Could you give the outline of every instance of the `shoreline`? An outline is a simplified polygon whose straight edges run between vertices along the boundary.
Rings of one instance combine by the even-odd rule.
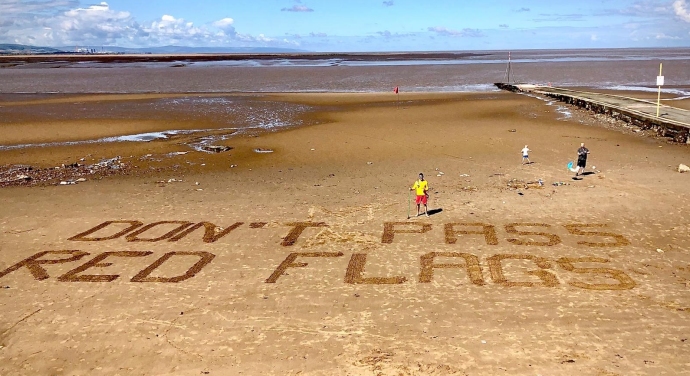
[[[586,111],[556,103],[550,105],[548,99],[503,92],[441,93],[404,93],[397,97],[387,93],[354,94],[350,93],[267,93],[258,95],[243,93],[192,95],[178,93],[145,95],[68,95],[57,98],[0,102],[0,106],[14,107],[50,105],[58,107],[75,103],[82,105],[109,103],[110,106],[127,106],[131,103],[165,99],[196,98],[248,98],[249,103],[269,102],[287,105],[308,106],[306,111],[293,118],[297,123],[275,128],[227,127],[223,125],[207,128],[201,127],[212,125],[218,114],[213,112],[193,121],[154,120],[159,112],[145,113],[145,118],[127,119],[102,119],[63,121],[38,120],[5,125],[4,134],[0,139],[0,155],[4,162],[0,169],[0,186],[14,186],[53,185],[89,177],[100,178],[105,176],[132,175],[153,176],[161,173],[195,171],[207,159],[219,161],[229,156],[238,162],[262,158],[257,155],[270,150],[276,159],[281,153],[254,141],[276,133],[298,131],[306,127],[331,124],[343,113],[368,109],[404,111],[455,103],[459,105],[466,101],[490,104],[494,101],[524,102],[528,103],[536,99],[548,107],[555,106],[554,116],[561,112],[562,121],[574,121],[573,116],[581,123],[597,124],[601,127],[612,127],[621,132],[654,137],[653,133],[636,131],[628,125],[599,117]],[[125,169],[104,173],[87,167],[116,157]],[[69,133],[56,133],[50,129],[69,129]],[[24,166],[23,173],[15,172],[16,166]],[[231,148],[227,152],[213,153],[223,148]],[[215,162],[210,164],[214,169],[220,166]],[[170,129],[171,125],[177,125],[174,131]],[[34,140],[28,143],[19,140]]]
[[[0,94],[0,107],[12,108],[45,105],[94,104],[111,103],[115,105],[167,99],[223,98],[265,102],[287,103],[309,106],[298,116],[313,114],[323,114],[329,111],[344,111],[346,106],[359,105],[376,106],[397,105],[416,105],[430,101],[456,100],[463,97],[480,97],[489,98],[506,94],[500,90],[489,92],[414,92],[402,93],[396,96],[386,92],[353,93],[349,92],[260,92],[175,93],[125,94],[110,93],[48,94]],[[197,125],[198,121],[173,122],[178,128],[173,127],[168,123],[158,125],[154,119],[156,114],[152,113],[140,118],[127,119],[113,118],[100,118],[84,119],[77,114],[73,118],[61,119],[39,118],[33,119],[29,116],[21,120],[14,120],[7,116],[4,131],[4,137],[0,137],[0,150],[49,146],[66,146],[71,143],[104,143],[109,142],[132,141],[141,137],[141,141],[149,141],[146,136],[153,133],[160,133],[158,137],[152,136],[151,140],[186,132],[196,134],[220,129],[239,130],[252,127],[222,127],[218,126],[194,128],[190,123]],[[32,127],[30,131],[23,134],[39,133],[48,123],[58,123],[70,128],[72,135],[62,134],[45,137],[13,137],[9,126]],[[656,100],[656,94],[640,91],[589,90],[593,92],[617,95],[646,100]],[[661,99],[665,105],[690,110],[690,99],[667,93]],[[105,129],[118,128],[118,124],[133,123],[121,130],[88,132],[79,129],[84,124],[93,122],[106,123]],[[276,129],[300,126],[299,122],[295,124],[287,124]],[[553,101],[546,97],[534,97],[547,102]],[[559,107],[573,107],[556,103]],[[262,126],[252,128],[260,131]],[[576,90],[587,90],[578,86]],[[532,95],[527,93],[511,95]],[[266,131],[274,126],[267,126]],[[12,98],[19,96],[23,99]]]
[[[406,52],[350,53],[291,52],[275,53],[149,53],[128,53],[90,54],[64,53],[64,54],[18,55],[0,54],[0,64],[18,62],[59,62],[63,61],[78,62],[105,62],[112,63],[135,62],[177,62],[181,60],[206,62],[211,61],[260,60],[287,59],[310,60],[319,60],[345,58],[362,61],[375,61],[393,58],[402,60],[421,59],[461,59],[479,56],[486,56],[494,54],[490,52]]]

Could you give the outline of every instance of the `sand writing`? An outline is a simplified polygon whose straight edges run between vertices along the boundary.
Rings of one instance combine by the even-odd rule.
[[[203,243],[214,243],[245,224],[245,222],[236,222],[226,227],[222,227],[207,221],[197,223],[173,220],[154,222],[146,225],[142,222],[137,220],[114,220],[105,222],[67,239],[71,241],[80,241],[97,242],[113,240],[125,236],[126,242],[157,242],[161,241],[176,242],[186,237],[198,229],[204,228],[202,239]],[[298,239],[307,228],[328,227],[324,222],[291,222],[286,224],[291,227],[287,235],[282,238],[281,245],[286,247],[294,245]],[[152,237],[144,237],[144,233],[164,228],[169,225],[174,225],[172,229],[161,235]],[[268,222],[252,222],[247,226],[251,229],[263,229]],[[105,232],[106,229],[116,232],[108,235],[93,236]],[[107,228],[115,228],[114,231]]]
[[[544,241],[535,241],[528,239],[513,237],[509,237],[505,240],[511,244],[523,246],[554,246],[562,243],[561,237],[556,234],[542,231],[526,231],[517,229],[533,227],[548,229],[553,227],[548,224],[540,223],[522,222],[503,225],[507,235],[534,236],[544,237]],[[496,228],[493,224],[474,222],[457,222],[444,224],[445,244],[456,244],[459,235],[482,235],[486,244],[495,246],[499,244]],[[610,232],[596,231],[583,231],[582,228],[606,228],[606,224],[567,224],[562,226],[572,235],[578,236],[597,237],[598,242],[579,240],[576,244],[591,247],[617,247],[629,245],[629,241],[622,235]],[[390,244],[394,242],[396,234],[423,234],[432,231],[432,224],[415,222],[385,222],[381,243]],[[601,241],[607,239],[611,241]]]
[[[487,258],[491,281],[495,284],[508,287],[554,287],[561,284],[552,270],[553,263],[545,258],[527,254],[497,254]],[[208,252],[198,251],[196,252],[168,252],[147,266],[130,279],[130,282],[178,283],[194,277],[217,256]],[[610,268],[595,267],[591,268],[575,267],[575,263],[609,263],[607,259],[592,257],[569,258],[561,257],[555,261],[565,271],[595,278],[597,282],[578,280],[567,282],[573,287],[590,290],[626,290],[634,288],[636,284],[629,276],[622,271]],[[431,252],[420,256],[419,283],[432,283],[435,269],[464,269],[471,284],[482,287],[486,284],[478,256],[466,253],[446,252]],[[140,258],[152,255],[151,251],[115,251],[100,253],[86,262],[57,277],[58,282],[112,282],[121,277],[117,274],[85,274],[92,269],[112,267],[113,262],[104,262],[110,258]],[[36,280],[42,281],[51,277],[44,266],[68,263],[80,261],[91,253],[76,250],[41,251],[0,272],[0,278],[17,271],[24,269]],[[387,285],[403,284],[409,280],[404,276],[364,277],[367,255],[354,253],[351,258],[344,275],[344,283],[351,284]],[[305,258],[335,258],[345,256],[342,252],[297,252],[289,254],[286,258],[264,282],[275,283],[291,268],[306,268],[309,264],[297,260]],[[538,269],[525,271],[524,274],[536,277],[537,281],[510,281],[505,277],[502,262],[507,259],[532,261]],[[155,270],[175,256],[191,256],[197,261],[182,274],[171,276],[151,276]],[[462,263],[436,263],[436,259],[441,257],[462,260]],[[602,278],[612,280],[611,283],[601,283]]]
[[[367,254],[353,254],[348,265],[345,276],[345,282],[351,284],[375,284],[379,285],[384,284],[401,284],[407,281],[407,278],[403,276],[385,277],[363,277],[363,275],[367,258]]]
[[[497,254],[487,258],[491,280],[494,284],[507,287],[555,287],[561,284],[552,269],[554,265],[549,259],[527,254]],[[637,285],[629,276],[622,271],[609,268],[583,268],[575,267],[573,263],[609,263],[607,259],[590,257],[574,258],[561,257],[555,261],[564,271],[587,275],[597,282],[579,280],[569,281],[567,285],[586,290],[628,290],[633,288]],[[472,285],[479,286],[486,285],[478,256],[466,253],[444,252],[432,252],[420,256],[420,271],[418,279],[418,283],[432,283],[435,269],[464,269]],[[353,254],[345,272],[344,282],[350,284],[389,285],[404,284],[407,280],[406,276],[364,277],[365,267],[367,260],[367,254]],[[276,283],[281,276],[286,275],[287,268],[304,268],[310,264],[302,262],[296,262],[299,258],[304,257],[316,258],[321,257],[341,257],[344,253],[319,252],[315,253],[291,253],[265,281],[267,283]],[[534,263],[538,269],[523,272],[528,276],[536,277],[534,281],[509,281],[504,274],[503,260],[528,260]],[[437,257],[461,259],[463,263],[434,263]],[[601,283],[601,277],[610,280],[610,283]]]
[[[635,282],[626,274],[624,272],[613,269],[605,268],[576,268],[572,263],[608,263],[609,260],[601,258],[592,257],[570,258],[563,257],[557,260],[558,263],[563,269],[577,273],[586,274],[584,273],[602,274],[619,281],[620,283],[614,288],[607,284],[588,284],[581,282],[570,282],[571,285],[576,287],[593,290],[620,290],[631,289],[635,286]]]
[[[434,270],[437,268],[445,269],[449,268],[466,269],[467,274],[472,284],[483,286],[485,283],[478,257],[472,254],[455,252],[431,252],[420,257],[420,266],[419,283],[429,283],[433,280]],[[435,264],[434,261],[436,257],[457,258],[462,258],[464,264],[452,263],[441,263]]]
[[[445,242],[448,244],[456,244],[457,240],[457,235],[471,235],[473,234],[484,235],[485,240],[488,245],[498,245],[498,240],[495,228],[493,225],[482,223],[449,223],[444,226],[445,238]],[[454,226],[463,227],[478,227],[482,230],[473,230],[475,231],[464,229],[456,230]]]
[[[136,274],[130,281],[139,282],[178,283],[194,277],[215,258],[215,255],[208,252],[168,252]],[[44,280],[51,277],[43,265],[53,265],[79,261],[90,253],[77,250],[58,250],[56,251],[43,251],[21,261],[0,272],[0,278],[17,271],[25,268],[35,280]],[[57,277],[59,282],[112,282],[121,276],[116,274],[82,274],[90,269],[111,267],[113,262],[103,262],[109,258],[139,258],[149,256],[154,252],[148,251],[116,251],[114,252],[104,252],[99,254],[85,263]],[[181,275],[149,277],[153,272],[175,256],[192,256],[198,260]],[[70,257],[54,258],[60,255],[66,255]]]
[[[567,282],[568,286],[590,290],[623,290],[635,288],[635,282],[622,271],[600,266],[610,260],[596,257],[563,257],[553,260],[525,253],[493,254],[486,258],[490,280],[494,284],[506,287],[554,287],[562,285],[555,273],[556,269],[579,276]],[[195,223],[181,220],[158,221],[147,224],[138,220],[109,220],[69,238],[70,241],[101,242],[123,238],[127,242],[176,242],[200,230],[202,243],[214,243],[241,228],[265,229],[268,222],[236,222],[224,227],[205,221]],[[174,251],[165,253],[152,262],[148,260],[143,268],[131,278],[130,282],[177,283],[194,278],[217,256],[205,251]],[[484,287],[487,283],[478,255],[460,252],[430,252],[420,256],[417,283],[431,283],[439,270],[455,269],[464,271],[471,285]],[[152,257],[153,251],[110,251],[97,254],[75,268],[55,277],[60,282],[112,282],[120,278],[120,274],[99,274],[94,272],[117,264],[117,259],[142,259]],[[79,250],[56,250],[39,252],[1,271],[0,278],[23,269],[39,282],[50,277],[46,266],[79,262],[92,254]],[[506,233],[505,242],[517,246],[552,247],[563,243],[562,237],[553,232],[554,226],[545,223],[513,222],[502,226]],[[569,236],[574,236],[578,246],[601,248],[626,246],[631,243],[623,236],[606,230],[606,224],[563,224]],[[500,242],[496,225],[479,222],[451,222],[442,226],[444,244],[454,245],[462,237],[472,238],[489,246],[497,246]],[[399,275],[379,276],[368,275],[365,270],[371,254],[355,252],[351,255],[342,279],[346,284],[397,285],[409,282],[408,277]],[[344,252],[291,252],[264,282],[277,283],[292,268],[306,268],[309,264],[303,259],[336,258],[345,256]],[[393,244],[399,237],[426,236],[434,230],[434,224],[415,222],[384,222],[381,244]],[[325,222],[285,222],[289,229],[278,244],[282,247],[293,247],[304,233],[328,226]],[[511,280],[505,274],[506,263],[521,263],[525,280]],[[179,270],[181,262],[185,269],[184,273],[159,272],[162,265],[173,259]],[[590,264],[586,268],[575,264]],[[441,257],[446,262],[437,262]]]
[[[559,283],[555,275],[545,269],[551,269],[552,265],[550,261],[545,258],[526,254],[501,254],[492,256],[487,259],[489,266],[492,280],[496,283],[505,286],[514,286],[533,287],[538,285],[546,287],[553,287],[558,285]],[[502,265],[503,259],[531,260],[540,269],[527,271],[526,274],[533,275],[537,277],[542,281],[538,283],[533,282],[522,282],[508,281],[504,275]]]
[[[113,240],[123,237],[128,242],[158,242],[162,241],[177,242],[203,227],[202,242],[212,244],[246,224],[244,222],[236,222],[226,227],[222,227],[207,221],[197,223],[176,220],[158,221],[146,225],[140,220],[115,220],[105,222],[69,238],[70,241],[82,241],[97,242]],[[515,222],[502,226],[508,235],[505,241],[514,245],[527,246],[554,246],[562,243],[561,237],[555,233],[544,231],[555,227],[547,223]],[[579,237],[577,244],[589,247],[616,247],[626,246],[631,243],[622,235],[608,231],[593,231],[589,229],[606,229],[606,224],[579,223],[562,225],[570,235]],[[445,244],[456,244],[460,236],[482,235],[487,245],[499,245],[496,226],[488,223],[474,222],[455,222],[443,224]],[[395,242],[396,234],[426,234],[433,230],[432,224],[416,222],[384,222],[381,244],[391,244]],[[289,222],[284,225],[291,227],[279,244],[285,247],[294,246],[305,231],[310,228],[329,227],[325,222]],[[251,229],[264,229],[267,222],[250,222],[247,227]],[[164,234],[146,238],[145,233],[162,228],[167,229]],[[541,241],[531,240],[533,236],[541,237]],[[536,228],[543,231],[531,231]],[[165,226],[173,226],[168,230]]]
[[[288,268],[293,268],[304,267],[308,266],[308,263],[301,262],[296,264],[295,261],[298,257],[338,257],[343,256],[343,252],[310,252],[308,253],[291,253],[277,268],[265,282],[268,283],[275,283],[280,276],[284,275]]]

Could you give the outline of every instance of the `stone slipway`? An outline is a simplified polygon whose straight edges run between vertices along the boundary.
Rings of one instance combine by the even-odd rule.
[[[657,104],[654,102],[627,97],[601,93],[584,92],[555,87],[524,84],[495,83],[497,87],[501,89],[516,92],[529,92],[550,97],[566,103],[599,113],[608,115],[616,119],[622,120],[645,129],[655,129],[660,136],[671,137],[677,142],[690,143],[690,111],[679,108],[668,106],[662,104],[657,118]]]

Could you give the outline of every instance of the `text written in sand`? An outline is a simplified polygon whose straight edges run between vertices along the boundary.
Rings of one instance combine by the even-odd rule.
[[[245,226],[245,222],[235,222],[225,228],[210,222],[203,221],[198,223],[177,220],[159,221],[147,224],[137,220],[115,220],[104,222],[92,228],[71,237],[67,240],[76,241],[100,242],[123,238],[128,242],[176,242],[203,228],[203,234],[201,240],[205,243],[212,243],[243,227],[254,229],[264,228],[268,222],[252,222]],[[550,230],[556,227],[546,223],[516,222],[503,225],[506,236],[505,241],[511,244],[525,246],[554,246],[563,243],[561,236]],[[626,246],[631,243],[622,235],[606,230],[607,224],[562,224],[569,235],[577,239],[577,244],[588,247],[615,247]],[[443,224],[444,239],[446,244],[456,244],[459,236],[476,236],[483,237],[487,245],[499,245],[497,226],[492,224],[477,222],[454,222]],[[382,244],[392,244],[398,234],[425,234],[432,231],[432,224],[415,222],[384,222],[381,240]],[[329,227],[325,222],[288,222],[289,231],[281,240],[280,245],[286,247],[295,245],[301,235],[308,228]],[[539,237],[538,241],[532,238]]]
[[[419,257],[419,272],[415,279],[420,283],[432,283],[435,274],[445,269],[462,270],[472,286],[484,286],[488,280],[497,285],[511,287],[553,287],[564,285],[590,290],[625,290],[634,288],[636,284],[626,273],[616,269],[602,267],[610,260],[598,257],[561,257],[550,259],[525,253],[501,253],[486,257],[484,270],[479,256],[462,252],[427,252]],[[0,278],[23,269],[38,281],[51,278],[48,269],[50,265],[80,263],[76,267],[55,277],[60,282],[111,282],[121,278],[115,271],[104,274],[96,272],[113,266],[117,259],[139,260],[143,268],[129,278],[129,282],[179,283],[194,277],[217,256],[205,251],[186,251],[168,252],[157,258],[152,251],[112,251],[95,254],[79,250],[55,250],[39,252],[1,271]],[[489,223],[473,222],[454,222],[441,225],[444,244],[455,245],[461,237],[470,237],[489,246],[499,246],[499,228],[506,243],[517,246],[552,247],[563,243],[563,238],[553,229],[562,227],[578,246],[599,248],[628,246],[630,242],[622,235],[609,231],[604,224],[565,224],[560,227],[544,223],[524,222],[509,223],[499,227]],[[236,222],[224,228],[209,222],[195,222],[175,220],[153,222],[148,224],[137,220],[115,220],[107,221],[69,238],[72,241],[99,242],[123,239],[127,242],[176,242],[203,228],[202,243],[214,243],[241,228],[254,229],[265,229],[268,222]],[[368,254],[356,252],[351,255],[342,280],[348,284],[398,285],[408,282],[410,278],[403,276],[374,277],[365,275]],[[287,275],[288,269],[308,267],[305,259],[344,257],[344,252],[291,252],[263,282],[276,283]],[[380,244],[391,244],[401,237],[426,235],[433,231],[434,224],[414,222],[384,222]],[[287,222],[288,230],[278,244],[283,247],[293,247],[306,230],[327,227],[324,222]],[[525,279],[509,280],[505,273],[506,264],[521,263]],[[561,284],[556,271],[577,276]],[[489,278],[484,278],[487,265]]]

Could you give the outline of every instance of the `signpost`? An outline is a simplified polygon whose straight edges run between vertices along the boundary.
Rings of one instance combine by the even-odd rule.
[[[660,63],[660,71],[659,76],[657,76],[658,95],[656,116],[659,117],[660,101],[660,92],[661,88],[664,84],[664,77],[662,74],[662,63]]]

